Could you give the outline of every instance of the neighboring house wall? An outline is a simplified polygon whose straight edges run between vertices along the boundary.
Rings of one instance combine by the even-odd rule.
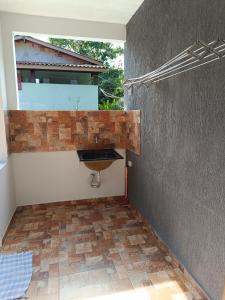
[[[134,89],[132,95],[126,94],[126,102],[129,109],[141,109],[141,157],[128,153],[128,160],[133,160],[133,167],[129,169],[128,179],[129,197],[131,203],[138,207],[160,236],[169,246],[178,258],[197,280],[212,299],[221,300],[223,292],[225,269],[225,156],[225,91],[225,60],[221,60],[163,81],[156,85]],[[125,72],[126,78],[137,77],[153,70],[169,60],[195,42],[197,37],[208,43],[224,35],[225,19],[225,0],[209,0],[185,1],[146,0],[138,11],[127,25],[127,40],[125,50]]]
[[[125,25],[100,22],[92,22],[84,20],[77,20],[62,18],[56,18],[35,16],[1,12],[0,11],[0,16],[2,28],[2,33],[4,42],[3,45],[5,66],[7,66],[6,71],[7,95],[10,109],[17,109],[17,101],[16,76],[15,72],[16,66],[14,58],[14,45],[12,38],[14,32],[28,32],[35,34],[44,34],[49,36],[70,37],[68,38],[81,37],[84,39],[101,40],[109,40],[124,41],[126,38],[126,34]]]
[[[96,75],[92,76],[91,73],[85,72],[78,72],[58,71],[39,70],[35,70],[35,78],[39,78],[42,83],[45,79],[49,79],[49,83],[53,83],[70,84],[72,79],[73,80],[77,80],[76,81],[77,84],[90,85],[93,83],[94,79],[93,77],[97,78],[95,77],[99,75]],[[30,70],[21,70],[22,74],[22,82],[31,82],[31,77]]]
[[[38,70],[32,70],[32,65],[29,69],[18,69],[19,108],[26,110],[72,110],[76,109],[81,110],[98,110],[98,86],[90,86],[97,81],[96,75],[93,75],[89,72],[83,72]],[[92,64],[87,61],[74,57],[33,42],[21,40],[16,40],[15,43],[16,58],[17,62],[34,62],[74,64]],[[39,85],[33,84],[37,78],[39,82],[44,84]]]
[[[19,91],[20,105],[19,109],[24,110],[98,110],[98,86],[92,85],[82,85],[60,84],[44,84],[26,83],[22,83],[22,90]]]
[[[46,47],[27,41],[25,43],[22,41],[16,41],[15,43],[16,61],[37,62],[59,63],[68,63],[79,64],[83,64],[87,63],[87,61],[70,56]]]

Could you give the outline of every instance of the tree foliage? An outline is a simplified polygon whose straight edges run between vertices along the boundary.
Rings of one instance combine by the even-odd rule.
[[[116,46],[111,43],[87,41],[68,39],[49,38],[50,43],[57,46],[73,51],[80,54],[102,62],[107,69],[107,71],[99,74],[99,100],[100,104],[99,108],[104,107],[104,103],[109,106],[112,102],[114,108],[116,101],[120,102],[120,106],[118,103],[118,107],[121,107],[121,100],[118,98],[123,98],[124,93],[123,89],[124,73],[122,68],[116,67],[115,62],[117,58],[123,54],[123,48],[119,46]],[[108,96],[108,94],[115,96],[115,99]],[[102,92],[102,90],[106,92],[107,96]]]
[[[50,43],[57,46],[76,52],[82,55],[85,55],[91,58],[102,62],[107,68],[111,67],[112,63],[112,61],[118,57],[118,56],[123,54],[123,49],[120,47],[116,47],[111,43],[87,41],[68,39],[49,38],[50,42]]]
[[[114,99],[111,101],[107,100],[99,104],[99,109],[102,110],[124,110],[124,103],[122,98],[120,99]]]

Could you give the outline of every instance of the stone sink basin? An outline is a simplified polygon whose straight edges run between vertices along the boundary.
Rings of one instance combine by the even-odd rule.
[[[123,159],[123,157],[117,152],[113,149],[96,149],[94,150],[77,150],[77,153],[80,161],[85,163],[84,164],[90,169],[96,171],[101,171],[109,167],[115,160],[119,159]]]

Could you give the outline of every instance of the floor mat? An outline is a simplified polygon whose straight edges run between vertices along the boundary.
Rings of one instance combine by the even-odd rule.
[[[20,298],[24,296],[27,289],[31,280],[32,272],[32,252],[21,252],[23,253],[6,254],[0,254],[0,300],[12,300]]]

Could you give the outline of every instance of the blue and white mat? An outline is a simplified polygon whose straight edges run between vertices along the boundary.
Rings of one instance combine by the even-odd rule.
[[[0,300],[14,300],[20,298],[24,296],[27,289],[31,280],[32,272],[32,252],[21,252],[23,253],[7,254],[3,254],[5,255],[0,254]]]

